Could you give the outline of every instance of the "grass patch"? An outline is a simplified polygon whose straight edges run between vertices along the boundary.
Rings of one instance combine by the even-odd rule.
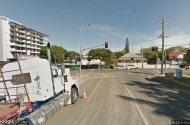
[[[190,84],[190,77],[188,78],[189,77],[184,77],[181,79],[176,79],[175,77],[175,80],[189,84]]]
[[[163,77],[158,76],[160,77],[155,77],[155,79],[159,81],[173,86],[177,88],[185,90],[190,92],[190,87],[185,86],[177,83],[177,81],[176,83],[174,78],[174,81],[168,80],[170,79],[166,79]]]

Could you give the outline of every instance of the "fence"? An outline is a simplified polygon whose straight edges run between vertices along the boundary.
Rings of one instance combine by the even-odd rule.
[[[107,65],[81,65],[81,70],[82,69],[109,69],[109,66]],[[66,68],[69,68],[73,66],[77,66],[80,67],[79,65],[65,65]]]

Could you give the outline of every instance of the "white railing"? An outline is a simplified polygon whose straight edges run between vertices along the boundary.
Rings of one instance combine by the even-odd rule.
[[[32,43],[29,41],[27,41],[27,43]]]

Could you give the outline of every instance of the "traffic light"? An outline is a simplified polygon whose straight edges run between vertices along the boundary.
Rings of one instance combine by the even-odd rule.
[[[108,48],[108,42],[105,42],[105,48]]]
[[[158,47],[155,47],[155,51],[158,51]]]
[[[152,51],[158,51],[158,47],[152,47]]]
[[[152,51],[155,51],[155,47],[152,47]]]

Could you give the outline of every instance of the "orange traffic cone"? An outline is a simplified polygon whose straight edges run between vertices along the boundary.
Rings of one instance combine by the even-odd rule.
[[[87,97],[85,91],[86,90],[83,90],[83,94],[82,99],[86,99]]]

